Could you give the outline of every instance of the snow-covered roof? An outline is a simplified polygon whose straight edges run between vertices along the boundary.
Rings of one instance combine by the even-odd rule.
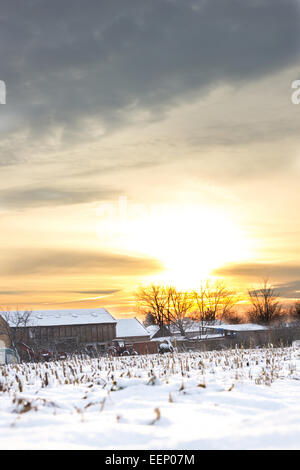
[[[92,309],[74,309],[52,310],[48,310],[32,311],[28,325],[29,326],[53,326],[68,325],[91,324],[116,323],[116,319],[104,308],[94,308]],[[14,327],[14,324],[10,322],[8,317],[9,324]],[[11,312],[12,316],[16,313],[15,312]]]
[[[243,324],[225,324],[218,326],[211,327],[213,328],[222,329],[220,330],[239,331],[250,331],[265,330],[269,329],[265,326],[249,323],[245,323]]]
[[[178,340],[186,340],[186,338],[182,337],[178,338],[174,336],[166,336],[164,337],[159,337],[151,339],[150,341],[155,342],[169,342],[174,342]]]
[[[148,336],[149,338],[149,333],[146,329],[140,322],[137,318],[126,318],[122,319],[117,319],[116,334],[117,338],[131,337],[142,336]]]
[[[187,333],[198,332],[203,328],[209,327],[212,328],[220,328],[223,323],[219,320],[214,321],[216,322],[206,322],[187,320],[185,320],[181,323],[183,323],[183,328],[186,334]],[[180,331],[178,325],[174,324],[173,324],[169,326],[170,331],[173,333],[179,332]]]
[[[150,325],[146,327],[146,329],[151,338],[159,331],[160,327],[157,325]]]

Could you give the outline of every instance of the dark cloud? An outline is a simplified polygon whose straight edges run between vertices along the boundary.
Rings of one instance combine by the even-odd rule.
[[[50,249],[43,250],[17,250],[12,253],[7,255],[3,255],[0,270],[1,276],[60,275],[67,274],[86,275],[111,275],[120,276],[143,275],[161,271],[162,267],[158,260],[149,258],[142,258],[111,253],[103,253],[87,251],[69,251]]]
[[[120,191],[116,191],[104,189],[81,189],[77,188],[67,189],[58,188],[48,186],[50,187],[27,188],[13,188],[5,190],[0,190],[0,208],[21,209],[33,207],[76,204],[85,203],[96,201],[102,201],[120,196]]]
[[[280,284],[276,285],[274,289],[277,294],[278,295],[285,298],[296,299],[300,299],[300,280],[295,281],[283,284]]]
[[[107,289],[105,290],[92,290],[74,291],[69,291],[69,292],[78,294],[89,295],[109,295],[115,293],[120,292],[120,289]]]
[[[271,282],[274,280],[291,280],[296,278],[300,278],[300,265],[285,264],[269,263],[242,263],[238,264],[234,264],[228,265],[215,270],[214,275],[225,276],[240,277],[251,278],[251,280],[259,281],[263,279],[267,279]]]
[[[261,77],[297,62],[299,46],[299,6],[297,0],[266,0],[262,1],[244,0],[162,0],[158,1],[138,0],[116,0],[109,2],[94,0],[52,0],[18,0],[11,2],[4,0],[1,5],[0,36],[1,78],[7,82],[7,104],[1,108],[1,119],[7,111],[18,116],[15,126],[29,131],[32,139],[55,128],[62,126],[64,130],[61,138],[73,141],[83,136],[85,131],[84,118],[95,118],[106,127],[112,127],[128,120],[132,109],[147,109],[155,116],[161,116],[166,108],[178,101],[208,90],[221,83],[238,83]],[[0,158],[7,162],[8,156],[4,153]]]
[[[268,282],[267,290],[270,286],[275,296],[281,297],[287,299],[300,299],[300,280],[290,282],[286,283],[275,284],[273,285],[269,283]],[[252,293],[260,295],[264,292],[264,283],[262,283],[260,289],[258,290],[251,290],[251,294]]]
[[[14,296],[22,294],[23,294],[27,291],[0,291],[0,296],[10,296],[10,295]]]
[[[63,293],[87,295],[108,295],[120,292],[120,289],[114,289],[92,290],[83,290],[79,291],[75,290],[63,290],[55,289],[57,290],[49,291],[50,290],[44,291],[41,290],[37,291],[31,291],[33,290],[28,291],[18,290],[19,291],[5,290],[1,290],[0,292],[0,296],[10,296],[10,295],[14,296],[28,294],[34,294],[32,293],[39,294],[45,292],[49,294],[53,294],[57,295],[59,293]]]

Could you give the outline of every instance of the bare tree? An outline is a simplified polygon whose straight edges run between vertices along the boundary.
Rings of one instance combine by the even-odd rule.
[[[18,310],[12,311],[8,310],[0,309],[0,315],[4,321],[0,322],[0,335],[3,335],[7,337],[12,348],[17,349],[17,343],[22,341],[25,337],[25,333],[24,328],[30,326],[32,322],[31,317],[32,311],[28,310],[22,311]]]
[[[230,310],[223,315],[222,318],[223,321],[229,324],[239,324],[243,323],[243,319],[242,318],[235,310]]]
[[[289,313],[290,319],[294,322],[300,322],[300,301],[297,301],[291,308]]]
[[[167,289],[168,299],[168,318],[172,325],[179,331],[182,336],[185,336],[186,329],[191,325],[192,321],[189,316],[191,312],[194,305],[194,301],[193,297],[189,292],[185,292],[179,291],[173,286],[169,286]]]
[[[200,329],[203,335],[207,323],[213,324],[218,320],[224,318],[233,312],[233,307],[236,302],[236,297],[234,292],[227,289],[223,283],[219,282],[211,283],[208,280],[198,291],[190,292],[179,291],[173,286],[151,285],[147,287],[140,287],[135,295],[139,310],[145,315],[147,321],[153,321],[162,328],[171,325],[177,329],[183,337],[187,329],[192,324],[192,318],[200,323]],[[196,305],[196,313],[194,311]]]
[[[156,324],[162,327],[170,322],[169,315],[168,305],[169,301],[168,291],[165,286],[152,284],[152,285],[145,287],[141,287],[136,291],[135,296],[136,301],[139,309],[144,315],[151,314]]]
[[[214,282],[207,281],[200,286],[200,289],[193,292],[194,301],[197,307],[194,317],[196,320],[200,322],[202,334],[205,334],[207,324],[214,324],[218,320],[223,320],[233,313],[233,308],[237,300],[235,292],[228,289],[222,282],[218,281]]]
[[[153,325],[157,324],[156,323],[155,318],[151,312],[147,312],[143,323],[145,327]]]
[[[152,321],[152,323],[159,325],[162,331],[171,326],[172,325],[183,335],[185,334],[185,330],[191,321],[188,317],[189,312],[190,313],[194,303],[193,298],[190,293],[178,291],[175,287],[171,286],[155,285],[153,284],[147,287],[140,287],[135,295],[139,310],[144,313],[146,322]]]
[[[264,280],[262,286],[258,289],[248,290],[249,298],[251,303],[251,307],[248,313],[248,317],[251,322],[263,324],[269,324],[276,321],[280,320],[282,316],[282,304],[278,301],[279,295],[268,282],[267,280]]]

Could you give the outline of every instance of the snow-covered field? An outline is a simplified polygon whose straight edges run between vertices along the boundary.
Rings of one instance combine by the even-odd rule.
[[[269,348],[264,349],[221,351],[141,356],[123,358],[75,359],[63,362],[54,362],[0,367],[0,449],[152,449],[300,449],[300,350],[293,348]]]

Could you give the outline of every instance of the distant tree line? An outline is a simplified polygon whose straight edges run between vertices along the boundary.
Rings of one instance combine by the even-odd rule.
[[[155,324],[162,328],[174,324],[183,335],[190,322],[197,321],[203,326],[207,323],[214,323],[218,320],[228,323],[255,323],[264,325],[277,324],[284,322],[300,322],[300,301],[296,301],[290,308],[284,307],[280,300],[280,294],[265,280],[258,289],[248,289],[247,296],[248,300],[247,309],[243,314],[239,311],[238,304],[242,297],[236,291],[228,289],[224,283],[219,281],[214,282],[206,281],[200,285],[199,289],[191,291],[181,291],[172,286],[167,286],[160,284],[152,284],[148,286],[139,288],[135,293],[138,311],[145,315],[145,325]]]

